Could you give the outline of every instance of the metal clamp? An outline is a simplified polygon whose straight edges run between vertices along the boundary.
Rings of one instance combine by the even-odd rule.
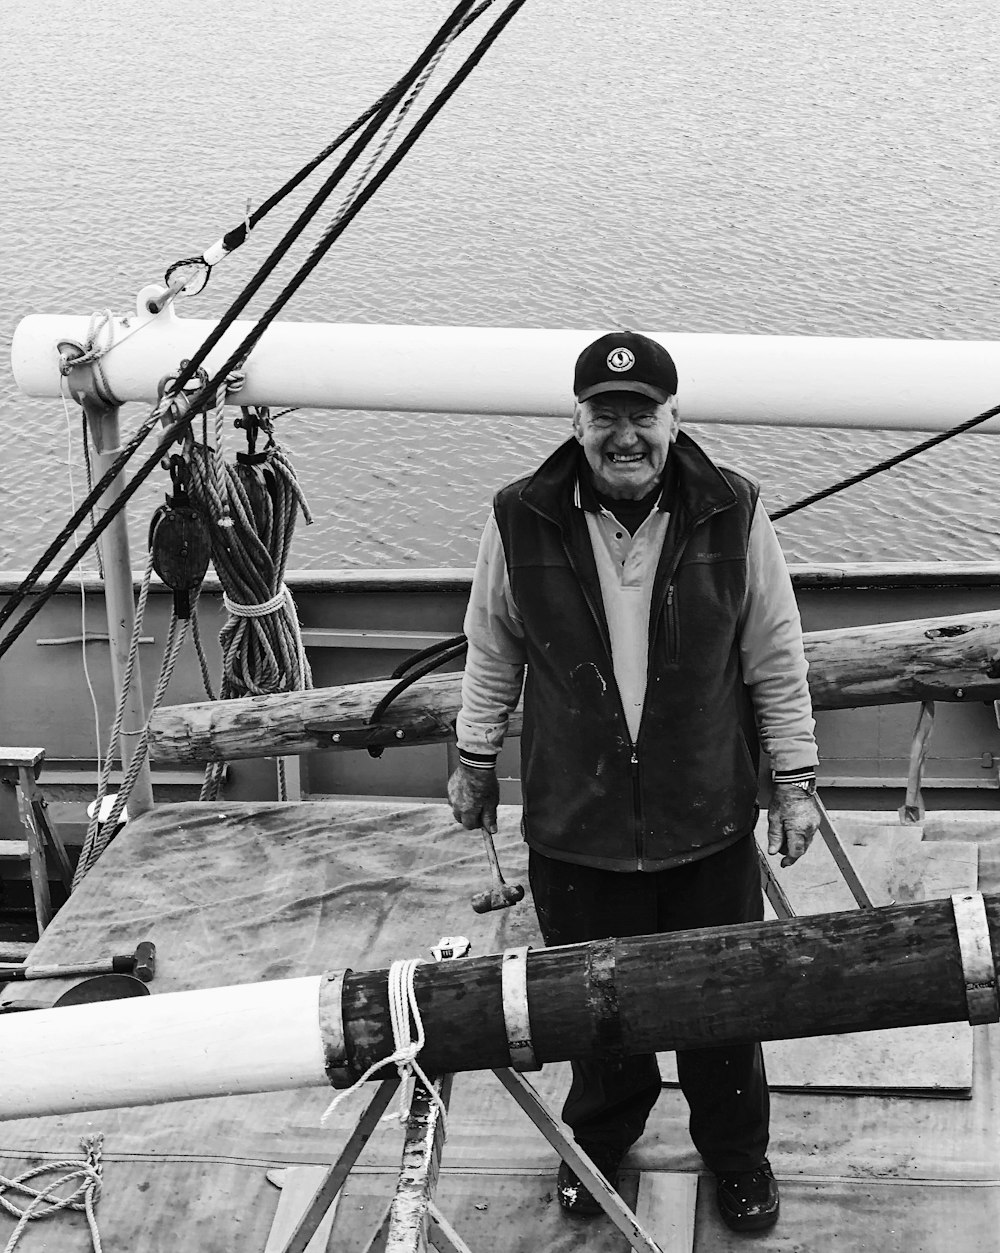
[[[983,896],[979,893],[964,894],[956,893],[951,896],[956,925],[965,984],[969,1023],[975,1025],[1000,1021],[1000,999],[998,995],[996,969],[993,961],[991,939]]]
[[[527,989],[527,955],[531,946],[524,946],[504,951],[501,968],[501,985],[503,1012],[511,1067],[517,1071],[532,1071],[542,1069],[535,1056],[531,1035]]]
[[[345,977],[352,971],[348,969],[326,972],[320,983],[319,994],[319,1025],[324,1054],[325,1071],[332,1086],[336,1088],[349,1088],[358,1077],[351,1067],[347,1055],[342,1001]]]

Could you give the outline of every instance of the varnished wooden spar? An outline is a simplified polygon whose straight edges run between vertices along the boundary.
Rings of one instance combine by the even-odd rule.
[[[966,987],[952,902],[936,901],[538,950],[528,954],[527,987],[533,1050],[541,1063],[619,1050],[629,1053],[861,1031],[967,1019]],[[337,1051],[330,992],[337,982],[315,977],[7,1015],[0,1019],[0,1056],[4,1058],[0,1119],[326,1084],[325,1060]],[[502,954],[420,965],[414,981],[427,1039],[420,1061],[430,1073],[503,1067],[510,1064],[501,993]],[[385,970],[349,973],[344,981],[343,1032],[348,1062],[358,1072],[393,1052]],[[984,898],[993,963],[998,959],[1000,895]]]
[[[1000,698],[1000,614],[974,614],[805,633],[812,703],[817,710],[924,701],[987,701]],[[151,719],[151,755],[159,763],[225,760],[359,746],[350,728],[367,722],[380,699],[394,684],[383,680],[216,703],[207,702],[158,708]],[[394,702],[371,741],[387,745],[439,742],[453,738],[453,723],[460,704],[460,674],[429,675],[408,689]],[[511,719],[510,734],[520,732],[520,709]],[[325,735],[306,729],[317,723],[331,727]]]

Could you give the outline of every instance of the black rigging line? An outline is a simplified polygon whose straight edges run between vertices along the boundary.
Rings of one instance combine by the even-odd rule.
[[[7,622],[113,481],[124,468],[165,412],[171,396],[181,392],[195,376],[207,355],[281,260],[393,111],[400,95],[413,85],[442,45],[459,34],[489,6],[483,3],[472,15],[468,11],[473,0],[461,0],[410,69],[382,99],[362,136],[351,148],[296,220],[242,293],[230,306],[217,326],[172,382],[169,395],[164,397],[132,437],[29,572],[18,589],[0,610],[0,628]],[[139,484],[146,478],[163,452],[178,438],[191,420],[196,403],[192,401],[191,409],[177,421],[172,438],[159,444],[152,455],[153,465],[144,465],[139,472]],[[103,530],[103,526],[90,533],[73,555],[73,565]],[[271,321],[284,302],[280,297],[269,311]],[[201,388],[195,399],[214,394],[214,383],[210,389]],[[130,490],[117,498],[123,503],[132,494]],[[103,515],[109,522],[118,510],[116,506],[110,514]],[[286,292],[285,301],[293,294],[293,289]],[[0,657],[7,647],[0,644]],[[227,364],[222,378],[230,371]]]
[[[359,212],[392,173],[439,112],[468,77],[526,0],[513,0],[445,85],[388,159],[346,209],[339,214],[308,255],[304,263],[217,373],[190,398],[188,409],[161,438],[155,450],[120,493],[115,510],[105,513],[50,581],[37,600],[0,642],[1,658],[108,525],[115,514],[153,470],[166,450],[183,434],[199,407],[210,402],[235,366],[242,364],[272,321]],[[384,120],[384,116],[376,125],[373,121],[308,206],[216,328],[172,381],[170,395],[176,395],[190,382],[212,348],[291,245]],[[413,83],[447,37],[447,30],[466,15],[472,0],[462,0],[405,78]],[[120,469],[127,457],[117,459],[91,494],[96,498]],[[72,533],[76,526],[67,525],[63,532]],[[88,511],[93,502],[89,498],[84,503]]]
[[[249,217],[248,221],[242,222],[224,234],[222,241],[228,255],[245,243],[249,234],[270,211],[295,189],[379,110],[388,103],[393,107],[404,95],[408,85],[408,75],[400,79],[321,151],[257,208]],[[493,4],[495,0],[483,0],[478,7],[459,19],[454,37],[458,37]],[[167,271],[164,281],[169,284],[172,272],[184,264],[197,264],[203,260],[199,257],[191,257],[177,262]]]
[[[891,457],[769,515],[771,521],[776,521],[808,507],[895,466],[943,442],[967,431],[1000,414],[1000,404],[948,430],[940,433]]]

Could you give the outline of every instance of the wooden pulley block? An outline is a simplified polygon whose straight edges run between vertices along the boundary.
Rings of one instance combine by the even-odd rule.
[[[175,454],[170,460],[170,471],[174,490],[154,514],[150,524],[148,543],[154,570],[163,582],[174,593],[174,608],[178,619],[189,619],[191,610],[191,593],[200,587],[208,568],[211,552],[211,536],[206,518],[191,504],[186,491],[187,467],[183,459]]]

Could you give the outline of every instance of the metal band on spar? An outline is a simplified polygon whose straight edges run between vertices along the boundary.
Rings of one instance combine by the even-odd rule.
[[[616,1040],[627,1054],[756,1040],[792,1038],[967,1020],[981,1021],[983,1004],[995,1019],[1000,895],[983,897],[983,911],[947,900],[537,950],[526,955],[529,1040],[514,1041],[540,1063],[596,1055]],[[339,1008],[327,1003],[342,981],[319,976],[15,1014],[0,1019],[0,1054],[4,1059],[4,1083],[0,1087],[0,1119],[328,1085],[327,1065],[341,1086],[393,1051],[385,970],[347,973]],[[506,1067],[512,1062],[502,987],[503,953],[419,966],[414,983],[427,1037],[419,1062],[429,1074]],[[963,965],[963,949],[978,956]]]
[[[678,362],[684,422],[943,431],[998,403],[1000,342],[673,333],[667,329],[644,332],[665,344]],[[595,337],[596,330],[328,324],[273,322],[255,347],[246,366],[247,385],[232,397],[234,404],[496,415],[557,416],[571,412],[570,382],[577,354]],[[115,345],[100,360],[109,388],[118,401],[156,402],[158,382],[193,355],[218,323],[178,317],[171,304],[154,314],[149,309],[165,289],[152,285],[139,293],[135,316],[113,319],[101,336],[101,346]],[[60,396],[59,343],[85,341],[91,321],[87,315],[32,315],[21,320],[13,336],[11,359],[17,385],[30,396]],[[209,371],[221,366],[254,324],[236,321],[207,359]],[[979,432],[1000,433],[999,417],[976,427]]]

